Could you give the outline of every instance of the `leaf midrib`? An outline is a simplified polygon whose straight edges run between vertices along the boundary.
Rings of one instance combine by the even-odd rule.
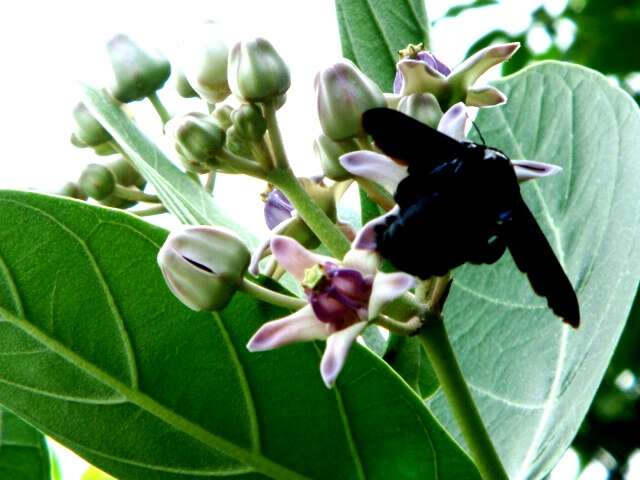
[[[132,388],[120,381],[43,332],[30,322],[17,316],[0,307],[0,316],[43,345],[49,350],[121,395],[131,403],[158,418],[175,429],[193,438],[212,450],[222,453],[227,456],[240,462],[251,466],[260,472],[278,479],[304,480],[308,478],[283,466],[256,452],[250,451],[206,430],[163,405],[151,397],[140,391]]]

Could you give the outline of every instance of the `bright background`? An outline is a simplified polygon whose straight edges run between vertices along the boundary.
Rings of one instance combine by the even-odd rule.
[[[158,47],[179,65],[181,32],[187,31],[194,22],[213,18],[223,26],[230,42],[254,36],[265,36],[272,42],[290,66],[293,80],[287,103],[279,113],[289,155],[296,170],[302,174],[318,174],[318,164],[313,156],[312,143],[319,132],[315,111],[313,80],[315,73],[341,56],[332,0],[182,0],[178,2],[138,1],[45,1],[23,0],[19,2],[3,2],[0,8],[0,53],[3,64],[0,79],[0,134],[2,145],[0,187],[52,191],[69,180],[76,180],[85,163],[96,160],[88,149],[80,150],[71,146],[68,139],[73,127],[70,113],[79,98],[77,86],[80,79],[100,84],[108,73],[103,44],[116,33],[124,32]],[[461,2],[442,0],[426,0],[430,18],[436,22],[432,30],[432,48],[443,61],[452,66],[460,62],[469,46],[482,35],[499,27],[513,33],[525,29],[530,22],[530,12],[542,4],[552,14],[562,11],[567,0],[508,0],[499,5],[474,11],[473,15],[463,14],[456,18],[437,21],[451,5]],[[253,180],[225,178],[216,185],[216,194],[225,200],[234,213],[255,225],[262,224],[258,192],[264,187]],[[63,448],[54,446],[61,461],[65,479],[78,480],[86,468],[85,463]],[[148,103],[140,102],[132,107],[145,130],[161,142],[160,125]],[[196,102],[183,100],[171,89],[172,79],[160,96],[172,112],[200,108]],[[553,476],[554,480],[573,478],[577,463],[576,455],[569,452]],[[534,31],[530,34],[529,47],[544,49],[550,40],[544,32]],[[580,479],[604,478],[603,468],[594,463]],[[570,42],[572,33],[569,25],[562,38]]]

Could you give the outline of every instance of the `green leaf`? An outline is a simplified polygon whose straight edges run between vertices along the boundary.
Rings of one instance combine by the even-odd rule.
[[[421,344],[417,338],[413,337],[400,337],[384,356],[385,360],[405,381],[421,398],[426,399],[435,393],[439,386],[437,377]]]
[[[463,369],[483,417],[511,478],[541,478],[551,469],[569,445],[587,411],[608,364],[629,313],[640,278],[638,247],[640,224],[640,114],[633,100],[619,89],[612,87],[604,76],[582,67],[554,62],[544,62],[493,84],[510,98],[504,107],[480,110],[476,121],[488,144],[497,147],[513,158],[529,159],[560,164],[564,170],[555,176],[524,184],[522,192],[578,293],[583,322],[577,331],[566,326],[548,309],[544,300],[534,295],[525,276],[517,270],[508,253],[495,266],[464,266],[455,272],[453,287],[446,308],[447,327]],[[441,392],[429,404],[436,415],[451,432],[458,432]]]
[[[148,139],[132,120],[121,108],[120,104],[104,91],[85,85],[83,88],[85,105],[124,150],[143,176],[153,185],[164,205],[183,223],[195,225],[206,224],[224,226],[234,230],[247,244],[252,249],[256,247],[258,242],[255,236],[228,215],[213,197],[189,176],[176,167],[158,146]]]
[[[49,454],[43,434],[7,410],[0,409],[0,478],[15,480],[50,480],[50,469]],[[13,351],[2,350],[2,355],[8,362],[12,356],[15,361],[19,357],[13,357]]]
[[[227,309],[215,314],[191,312],[169,293],[156,264],[156,254],[167,232],[125,213],[88,205],[82,202],[28,193],[1,192],[0,199],[0,352],[14,352],[11,361],[0,355],[0,402],[104,471],[118,478],[169,479],[233,477],[237,478],[426,479],[479,479],[469,459],[432,417],[419,398],[376,356],[359,345],[353,350],[335,389],[325,389],[318,372],[322,346],[310,343],[291,346],[273,352],[249,353],[244,345],[262,322],[286,313],[238,293]]]
[[[351,60],[382,89],[387,92],[391,91],[395,72],[395,65],[398,59],[398,51],[411,43],[415,44],[421,42],[428,44],[428,30],[427,19],[423,0],[342,0],[335,0],[343,55]]]

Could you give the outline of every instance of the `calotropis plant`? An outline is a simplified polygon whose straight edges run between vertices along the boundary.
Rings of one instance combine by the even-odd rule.
[[[485,86],[480,76],[516,53],[519,44],[491,44],[451,69],[442,61],[450,52],[430,51],[420,12],[409,12],[403,2],[338,2],[345,57],[317,73],[315,87],[319,134],[306,157],[290,162],[284,143],[297,127],[281,130],[278,120],[295,76],[276,46],[261,38],[227,44],[212,21],[190,29],[173,62],[121,35],[108,44],[113,82],[83,88],[84,96],[74,111],[72,144],[97,157],[59,192],[75,200],[0,192],[0,312],[5,354],[0,359],[0,402],[118,478],[173,479],[200,475],[283,478],[406,478],[471,479],[539,478],[549,471],[577,428],[614,345],[640,272],[634,251],[638,135],[640,117],[625,96],[588,70],[554,63],[535,67]],[[147,98],[162,119],[163,145],[156,145],[132,112]],[[173,115],[161,102],[171,70],[188,108]],[[145,217],[168,212],[186,225],[169,233],[117,209]],[[266,227],[242,226],[242,209],[261,199]],[[253,177],[231,202],[226,198],[228,175]],[[298,162],[312,163],[314,151],[320,176],[302,177],[293,172]],[[547,299],[551,309],[579,331],[565,327],[532,291]],[[360,193],[361,221],[355,220],[354,193]]]

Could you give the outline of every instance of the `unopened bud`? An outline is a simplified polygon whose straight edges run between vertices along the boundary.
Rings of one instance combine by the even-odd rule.
[[[231,119],[239,135],[250,141],[256,141],[262,138],[267,129],[266,121],[259,107],[254,104],[243,104],[231,113]]]
[[[191,33],[182,46],[183,57],[181,61],[181,66],[190,85],[201,97],[210,103],[216,103],[225,99],[230,93],[227,77],[228,47],[222,39],[217,25],[213,22],[206,22],[198,27]]]
[[[257,38],[249,41],[237,43],[232,49],[229,56],[229,65],[228,78],[231,91],[237,96],[249,102],[264,102],[273,99],[286,93],[290,86],[290,75],[288,67],[272,45],[266,39]]]
[[[352,141],[346,141],[338,142],[334,141],[322,133],[314,142],[314,151],[319,158],[322,170],[325,176],[336,181],[342,181],[353,177],[340,163],[339,159],[341,155],[348,153],[356,149]]]
[[[169,236],[158,254],[158,262],[168,287],[180,301],[193,310],[215,311],[225,307],[241,284],[243,276],[249,264],[250,254],[246,246],[230,231],[216,227],[199,226],[186,228]]]
[[[193,88],[182,71],[178,71],[176,77],[175,86],[176,90],[181,97],[186,98],[199,98],[199,95]]]
[[[82,102],[79,102],[73,110],[73,116],[77,127],[71,138],[71,142],[76,146],[82,148],[86,146],[94,147],[109,141],[113,138],[106,129],[99,123]]]
[[[438,101],[436,97],[430,93],[420,94],[416,93],[401,98],[398,106],[398,110],[433,128],[437,128],[439,122],[443,114]]]
[[[111,63],[114,76],[112,84],[109,88],[110,93],[118,100],[124,103],[140,100],[154,93],[161,88],[170,76],[171,68],[169,61],[159,52],[144,49],[127,36],[120,34],[111,39],[107,45],[107,50]]]
[[[113,173],[118,184],[126,187],[135,186],[142,190],[144,189],[146,183],[144,179],[140,174],[137,169],[133,167],[129,161],[122,157],[120,157],[115,160],[108,162],[106,165]]]
[[[216,166],[215,156],[223,147],[225,140],[225,132],[215,121],[211,116],[196,112],[185,115],[171,120],[167,126],[167,131],[173,135],[176,151],[186,160],[187,164],[199,165],[199,169],[195,167],[195,171],[202,173],[208,168],[212,168]]]
[[[339,141],[363,135],[362,118],[363,113],[369,109],[386,106],[384,95],[374,82],[357,69],[353,63],[345,59],[332,66],[319,72],[316,77],[315,84],[319,119],[323,131],[331,140]]]
[[[225,147],[232,153],[246,158],[251,158],[252,154],[250,145],[246,139],[241,135],[238,132],[235,126],[231,126],[227,131]]]
[[[114,192],[116,185],[116,178],[112,171],[107,168],[106,166],[98,164],[89,164],[82,173],[78,182],[79,188],[87,194],[87,195],[96,200],[102,200]]]
[[[214,119],[223,130],[229,129],[232,125],[231,114],[233,110],[231,106],[227,105],[217,105],[211,114]]]
[[[58,190],[54,194],[70,198],[73,198],[81,200],[86,200],[87,196],[80,188],[76,183],[72,182],[67,182]]]

